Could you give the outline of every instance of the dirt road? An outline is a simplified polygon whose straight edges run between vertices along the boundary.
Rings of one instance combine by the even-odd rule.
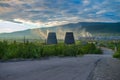
[[[120,71],[118,71],[120,67],[120,61],[112,58],[113,51],[109,50],[111,49],[102,48],[102,49],[104,52],[104,54],[102,55],[86,55],[82,57],[75,57],[57,58],[51,58],[44,60],[25,61],[15,62],[0,62],[0,80],[119,80]]]

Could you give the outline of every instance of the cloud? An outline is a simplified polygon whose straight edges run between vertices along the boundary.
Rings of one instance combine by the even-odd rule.
[[[58,21],[44,22],[34,22],[20,19],[14,19],[14,22],[23,23],[21,24],[30,26],[43,27],[49,27],[61,25],[70,23],[67,21]]]
[[[3,20],[0,20],[0,22],[3,22]]]
[[[83,5],[89,5],[90,4],[90,0],[83,0]]]
[[[106,21],[109,22],[113,21],[115,22],[119,22],[120,20],[120,15],[119,17],[120,11],[119,13],[120,9],[117,7],[120,7],[120,1],[118,0],[82,0],[0,0],[0,19],[4,20],[9,21],[15,22],[23,24],[28,24],[30,25],[39,27],[44,26],[52,26],[61,25],[69,23],[82,22],[97,22],[95,21],[102,22]],[[111,17],[109,16],[112,15]]]
[[[0,7],[9,7],[11,6],[7,3],[0,3]]]
[[[33,26],[40,27],[45,26],[43,22],[33,22],[29,20],[19,19],[14,19],[14,22],[16,22],[20,23],[24,25]]]
[[[106,10],[101,10],[97,12],[95,13],[97,14],[102,14],[106,12]]]
[[[3,33],[8,32],[6,33],[11,32],[18,31],[25,30],[31,27],[27,26],[25,26],[21,24],[11,22],[2,20],[0,20],[0,33]]]

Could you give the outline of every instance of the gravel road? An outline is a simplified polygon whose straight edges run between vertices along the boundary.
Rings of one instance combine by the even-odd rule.
[[[119,70],[120,66],[120,61],[116,59],[112,58],[113,51],[109,49],[103,48],[101,49],[105,52],[104,53],[103,55],[86,55],[82,57],[68,57],[60,58],[56,57],[43,60],[24,61],[12,62],[0,62],[0,80],[120,80],[120,76],[119,78],[120,72]]]

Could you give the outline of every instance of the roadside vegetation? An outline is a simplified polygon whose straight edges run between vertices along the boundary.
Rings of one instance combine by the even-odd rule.
[[[120,43],[119,41],[116,45],[116,51],[113,56],[115,58],[119,58],[120,60]]]
[[[91,43],[84,44],[84,45],[80,43],[75,44],[71,45],[66,45],[62,43],[61,43],[54,45],[46,45],[41,43],[31,42],[28,41],[24,43],[13,41],[15,42],[10,43],[7,41],[0,41],[0,60],[18,59],[37,59],[37,58],[39,59],[43,57],[57,56],[61,57],[68,56],[77,56],[87,54],[100,54],[102,53],[101,49],[100,49],[95,46],[95,44]]]
[[[120,60],[120,41],[107,41],[105,42],[101,42],[100,46],[102,47],[106,47],[111,49],[115,51],[115,53],[113,55],[114,58],[119,58]]]
[[[116,43],[113,41],[100,41],[99,44],[100,47],[106,47],[110,49],[114,50]]]

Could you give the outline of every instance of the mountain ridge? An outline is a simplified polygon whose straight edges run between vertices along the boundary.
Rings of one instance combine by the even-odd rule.
[[[94,22],[80,22],[76,23],[72,23],[58,26],[49,27],[41,28],[31,29],[20,31],[9,33],[2,33],[0,34],[0,38],[6,38],[4,39],[11,38],[23,38],[25,36],[29,39],[45,39],[47,37],[47,33],[50,32],[56,32],[59,38],[62,38],[60,37],[64,38],[62,36],[65,35],[65,32],[74,32],[75,37],[79,37],[83,35],[86,36],[108,36],[112,35],[115,36],[119,36],[120,34],[120,22],[112,23],[95,22]]]

